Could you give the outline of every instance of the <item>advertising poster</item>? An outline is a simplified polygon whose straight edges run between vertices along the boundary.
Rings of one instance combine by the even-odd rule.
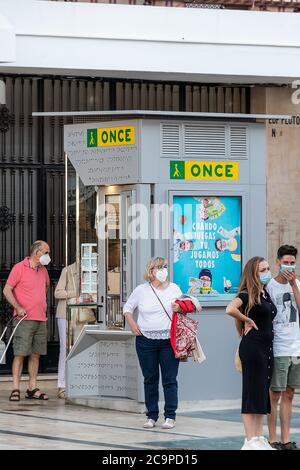
[[[174,196],[173,201],[173,281],[179,285],[182,291],[198,297],[201,301],[226,301],[232,299],[237,291],[240,280],[242,264],[241,256],[242,252],[241,239],[241,198],[237,196],[227,196],[221,197],[209,196],[205,197],[181,196]]]

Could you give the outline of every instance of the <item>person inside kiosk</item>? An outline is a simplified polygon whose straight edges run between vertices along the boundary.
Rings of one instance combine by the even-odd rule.
[[[71,332],[74,343],[84,325],[89,322],[95,323],[95,316],[92,309],[81,307],[76,308],[76,315],[69,319],[69,329],[68,326],[67,309],[68,305],[76,304],[80,305],[80,299],[77,293],[78,277],[80,276],[78,267],[76,261],[62,270],[58,283],[55,290],[54,295],[57,301],[57,306],[56,315],[58,328],[60,348],[59,351],[58,374],[58,381],[57,386],[58,388],[57,397],[63,400],[66,396],[65,391],[65,373],[67,349],[67,335]]]
[[[67,302],[75,303],[77,295],[76,290],[78,271],[76,262],[75,262],[62,270],[54,295],[58,301],[56,315],[58,327],[60,347],[58,369],[58,389],[57,398],[65,398],[65,374],[66,352],[67,321]]]

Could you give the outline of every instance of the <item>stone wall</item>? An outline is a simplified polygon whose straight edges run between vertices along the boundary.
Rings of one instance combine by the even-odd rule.
[[[294,104],[292,100],[293,93],[295,98],[300,98],[300,93],[295,95],[296,90],[289,87],[272,87],[266,88],[254,87],[251,93],[251,112],[257,113],[280,114],[287,114],[293,117],[287,120],[280,120],[267,123],[268,154],[267,183],[267,223],[268,245],[268,256],[272,269],[274,269],[277,249],[281,244],[293,244],[300,250],[300,104]],[[300,263],[299,261],[298,276],[300,273]]]

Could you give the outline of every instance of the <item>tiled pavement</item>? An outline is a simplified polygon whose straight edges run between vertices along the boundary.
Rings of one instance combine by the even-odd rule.
[[[176,429],[170,430],[163,430],[158,426],[152,430],[145,430],[141,427],[145,419],[144,415],[129,413],[95,409],[65,404],[63,400],[56,400],[54,391],[49,390],[50,398],[49,402],[34,401],[22,399],[18,404],[8,402],[8,392],[3,390],[0,394],[0,449],[63,449],[126,450],[141,449],[170,450],[189,449],[198,450],[211,449],[215,450],[234,449],[240,449],[243,441],[243,428],[237,402],[224,402],[223,406],[219,402],[217,409],[211,401],[206,407],[203,403],[200,411],[182,411],[178,413]],[[296,395],[292,424],[292,435],[293,439],[300,442],[300,396]]]

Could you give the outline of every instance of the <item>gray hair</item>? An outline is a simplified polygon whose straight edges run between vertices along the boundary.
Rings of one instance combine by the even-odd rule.
[[[32,255],[36,250],[40,249],[45,242],[41,240],[38,240],[36,241],[31,245],[30,250],[30,255]]]

